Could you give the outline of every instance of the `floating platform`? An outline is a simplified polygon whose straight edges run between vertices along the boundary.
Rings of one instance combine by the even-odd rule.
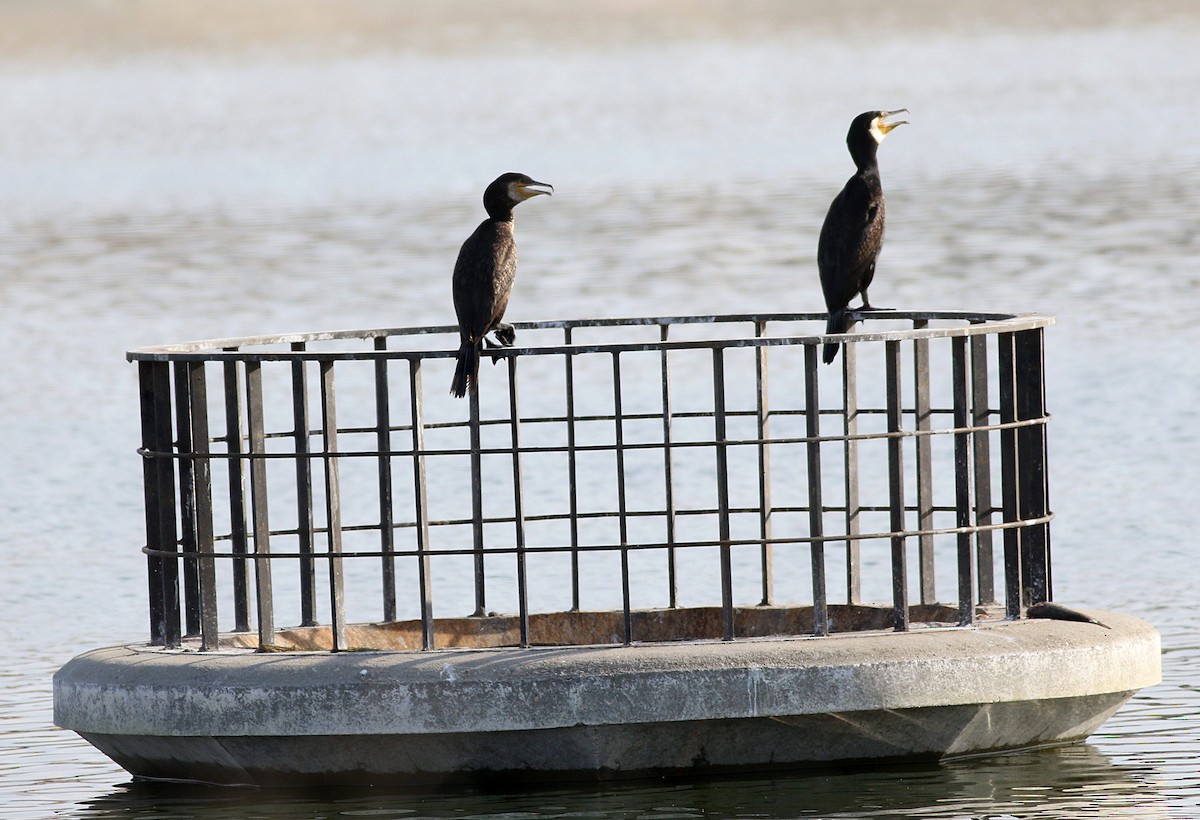
[[[1044,333],[1052,318],[993,313],[888,311],[850,316],[863,332],[826,336],[824,313],[568,320],[517,324],[521,347],[492,348],[477,391],[461,402],[447,395],[460,338],[455,327],[372,329],[214,340],[131,351],[139,370],[149,621],[148,642],[97,650],[70,661],[54,678],[55,722],[77,732],[137,777],[230,784],[407,786],[703,774],[985,754],[1083,740],[1138,689],[1160,682],[1160,638],[1148,624],[1120,613],[1091,613],[1094,620],[1046,620],[1053,600]],[[821,345],[842,344],[836,367],[818,364]]]
[[[936,760],[1072,742],[1086,738],[1137,690],[1160,681],[1160,643],[1156,630],[1137,618],[1110,612],[1089,612],[1105,625],[1041,619],[983,622],[971,629],[922,625],[905,633],[866,631],[815,638],[759,638],[637,644],[417,651],[223,650],[213,653],[139,645],[94,650],[69,662],[55,677],[55,722],[74,730],[137,777],[232,784],[425,786],[463,782],[589,780],[783,769],[865,761]],[[512,628],[512,618],[479,618],[477,635],[501,635]],[[356,627],[358,639],[404,629]]]

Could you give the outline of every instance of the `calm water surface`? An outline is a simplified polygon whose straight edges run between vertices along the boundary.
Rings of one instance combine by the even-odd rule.
[[[728,817],[949,818],[1200,817],[1200,602],[1195,591],[1196,511],[1200,506],[1200,230],[1200,143],[1194,136],[1200,81],[1200,8],[1185,3],[1010,3],[994,9],[931,1],[908,4],[703,3],[541,5],[321,3],[0,4],[0,350],[0,816],[11,817]],[[480,219],[480,189],[500,171],[519,170],[556,184],[556,196],[521,208],[522,275],[509,314],[515,319],[821,308],[813,255],[823,210],[852,169],[842,141],[848,120],[862,109],[907,107],[913,116],[880,150],[889,203],[889,238],[872,295],[883,305],[1049,312],[1060,320],[1048,333],[1056,598],[1079,606],[1125,610],[1150,620],[1163,634],[1165,683],[1139,694],[1084,746],[949,764],[763,779],[444,795],[282,794],[138,785],[83,741],[51,725],[50,675],[83,649],[143,638],[146,631],[135,370],[122,359],[128,347],[189,339],[299,330],[452,323],[448,279],[458,244]]]

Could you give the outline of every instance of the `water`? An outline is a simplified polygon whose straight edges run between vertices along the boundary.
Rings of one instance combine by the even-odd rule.
[[[870,3],[690,3],[456,4],[197,2],[116,6],[53,1],[0,4],[0,349],[5,351],[0,402],[0,813],[6,818],[231,817],[1194,817],[1200,814],[1200,646],[1193,578],[1200,440],[1194,421],[1200,384],[1199,145],[1193,134],[1200,75],[1200,8],[1190,3]],[[854,113],[907,106],[913,119],[880,149],[891,223],[873,295],[881,305],[1051,312],[1060,322],[1047,333],[1056,597],[1073,605],[1124,610],[1152,621],[1164,636],[1164,683],[1137,696],[1084,746],[951,764],[759,779],[440,795],[285,794],[148,787],[130,779],[76,736],[51,727],[50,675],[74,653],[146,635],[135,371],[122,352],[138,345],[262,332],[451,323],[448,276],[458,244],[480,218],[480,189],[500,171],[519,170],[555,184],[557,195],[521,206],[522,274],[509,312],[513,319],[820,308],[814,242],[827,204],[852,169],[841,140]]]

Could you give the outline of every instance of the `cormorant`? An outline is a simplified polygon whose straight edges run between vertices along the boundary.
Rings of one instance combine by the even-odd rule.
[[[486,334],[493,331],[501,346],[512,346],[515,341],[515,329],[502,321],[516,275],[517,252],[513,231],[514,222],[513,209],[519,203],[539,194],[552,194],[553,187],[518,173],[506,173],[497,178],[484,190],[483,203],[488,216],[462,245],[454,268],[452,289],[454,305],[458,320],[461,341],[451,393],[458,398],[476,391],[481,348]]]
[[[844,314],[854,296],[862,294],[862,310],[872,310],[866,291],[874,277],[876,260],[883,241],[885,217],[884,199],[876,156],[878,145],[891,130],[908,121],[884,122],[887,117],[907,112],[907,108],[891,111],[871,111],[860,114],[851,123],[847,137],[847,144],[857,170],[833,201],[826,216],[819,238],[817,257],[821,284],[828,312],[826,334],[843,333],[847,328]],[[827,364],[833,361],[839,348],[837,342],[824,345],[823,360]]]

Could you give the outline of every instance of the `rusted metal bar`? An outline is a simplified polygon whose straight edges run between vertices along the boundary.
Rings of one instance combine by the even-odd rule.
[[[974,543],[970,529],[974,526],[972,481],[973,475],[971,460],[972,453],[971,438],[973,434],[967,431],[971,419],[970,395],[970,365],[966,348],[968,338],[952,339],[952,378],[954,425],[959,431],[954,436],[956,524],[961,530],[957,536],[957,566],[958,574],[959,626],[971,625],[975,619],[975,567]]]
[[[915,438],[915,459],[917,478],[917,520],[918,530],[930,530],[933,526],[933,512],[932,439],[926,434]],[[913,341],[914,383],[914,429],[919,432],[928,432],[931,428],[930,376],[929,361],[929,338],[918,338]],[[919,578],[920,600],[922,604],[934,603],[937,599],[935,577],[934,540],[932,535],[922,534],[918,536],[919,556]],[[914,329],[922,329],[928,326],[928,320],[921,319],[913,322]]]
[[[1019,514],[1022,521],[1040,518],[1049,513],[1046,465],[1046,428],[1044,424],[1021,427],[1017,431],[1019,490]],[[1041,328],[1014,333],[1014,366],[1016,381],[1016,413],[1019,420],[1045,419],[1044,366],[1042,332]],[[1023,606],[1050,600],[1049,525],[1044,523],[1026,526],[1020,532],[1024,587]]]
[[[859,412],[857,392],[857,344],[844,344],[842,350],[843,376],[843,430],[845,438],[843,444],[845,507],[846,597],[847,603],[856,604],[861,602],[861,563],[859,535],[860,531],[860,506],[858,470],[859,462],[858,421]]]
[[[804,349],[805,357],[805,407],[807,446],[807,471],[809,526],[809,536],[820,540],[824,535],[824,514],[821,473],[820,444],[820,425],[818,381],[817,345],[806,345]],[[810,547],[811,571],[813,598],[813,635],[824,636],[829,634],[829,625],[826,592],[824,541],[813,541]]]
[[[265,441],[261,362],[247,362],[245,367],[247,414],[254,552],[255,584],[257,612],[258,638],[260,647],[274,646],[274,621],[272,579],[270,556],[270,533],[266,462],[261,456],[266,452]]]
[[[660,353],[662,380],[662,408],[664,467],[665,518],[667,550],[668,578],[668,606],[674,609],[678,604],[678,587],[675,544],[676,536],[676,513],[674,495],[672,440],[672,419],[671,385],[668,350],[663,349]],[[668,338],[670,326],[668,322],[660,325],[660,340],[665,343]]]
[[[192,437],[192,424],[190,414],[193,404],[190,390],[189,363],[178,362],[174,363],[176,449],[180,456],[177,461],[180,519],[180,544],[182,559],[183,635],[192,638],[200,633],[200,598],[197,558],[195,482],[194,478],[195,464]]]
[[[1016,528],[1007,528],[1003,532],[1006,618],[1014,619],[1022,616],[1024,583],[1022,572],[1024,563],[1021,557],[1020,534]],[[1008,427],[1000,432],[1002,499],[1002,522],[1011,523],[1019,520],[1019,501],[1017,441],[1016,430]],[[1014,333],[1003,333],[998,336],[999,406],[1000,422],[1007,425],[1017,419],[1015,395],[1016,383],[1014,368]]]
[[[165,362],[141,361],[139,365],[139,392],[141,416],[142,449],[147,549],[153,551],[148,556],[148,592],[150,611],[150,635],[152,644],[176,648],[181,642],[177,559],[164,557],[164,553],[176,552],[176,499],[171,460],[172,439],[170,365]]]
[[[526,536],[523,501],[523,488],[521,464],[520,424],[517,369],[517,357],[509,357],[507,361],[508,369],[509,412],[512,455],[514,518],[514,529],[516,564],[519,632],[519,645],[523,648],[530,647],[528,584],[526,554]]]
[[[415,517],[416,529],[419,607],[422,630],[422,647],[427,650],[434,649],[436,637],[433,616],[433,596],[429,549],[430,541],[426,477],[423,396],[420,359],[414,359],[409,362],[411,428],[413,456]]]
[[[887,441],[887,449],[889,470],[890,528],[893,535],[891,539],[891,557],[895,630],[904,632],[909,628],[906,539],[904,534],[905,524],[905,509],[902,424],[902,399],[900,369],[901,361],[899,341],[887,341],[885,347],[887,430],[891,437]]]
[[[574,366],[574,356],[569,352],[564,356],[565,370],[568,484],[570,545],[572,611],[580,611],[579,523],[577,467],[576,460],[576,428]],[[564,345],[572,345],[572,328],[568,327],[564,329]]]
[[[295,360],[291,363],[292,379],[292,398],[294,429],[293,434],[296,457],[297,511],[298,546],[302,556],[298,563],[302,627],[316,625],[316,568],[313,556],[315,549],[315,533],[313,513],[312,471],[310,437],[310,420],[308,404],[308,382],[305,361]],[[294,351],[304,351],[304,344],[299,342],[292,345]]]
[[[993,521],[991,449],[990,433],[986,430],[979,430],[972,435],[974,478],[975,520],[981,528],[976,535],[977,573],[979,602],[984,604],[995,603],[993,532],[985,527]],[[987,427],[991,417],[987,346],[988,335],[969,336],[971,360],[971,422],[973,427]]]
[[[329,560],[329,587],[333,652],[348,649],[345,618],[343,560],[340,555],[342,548],[342,538],[339,461],[337,456],[338,438],[334,368],[334,361],[323,361],[320,365],[322,410],[323,459],[325,478],[326,518]]]
[[[616,465],[619,540],[620,550],[624,643],[627,645],[633,642],[630,576],[627,507],[624,450],[624,431],[620,355],[614,353],[612,357],[614,395],[614,450]]]
[[[713,349],[714,425],[715,430],[714,445],[716,460],[716,472],[720,549],[722,615],[722,628],[723,640],[732,641],[735,637],[735,626],[732,584],[731,541],[726,415],[724,360],[724,350],[718,346]]]
[[[190,432],[194,456],[192,474],[195,521],[194,535],[197,554],[198,616],[202,650],[216,650],[219,645],[218,608],[212,502],[212,487],[207,393],[205,367],[204,363],[188,363],[188,374],[190,409]]]
[[[395,564],[395,540],[392,479],[390,414],[390,392],[388,378],[388,359],[381,357],[375,360],[376,429],[378,451],[379,513],[380,551],[385,554],[381,560],[381,575],[383,620],[388,623],[397,619]],[[376,337],[374,345],[376,350],[386,350],[387,337]],[[415,432],[416,424],[415,418],[412,424]],[[415,453],[417,448],[414,442]]]
[[[227,463],[231,530],[230,534],[231,554],[235,556],[232,563],[235,632],[247,632],[250,628],[247,561],[244,556],[248,555],[248,536],[246,516],[246,492],[245,459],[241,458],[243,435],[241,427],[242,409],[242,392],[238,371],[238,363],[234,361],[223,362],[224,396],[226,435],[224,440],[229,457]]]
[[[486,594],[484,540],[484,524],[482,504],[482,473],[480,412],[478,391],[468,392],[469,410],[470,454],[473,546],[474,552],[475,617],[482,617],[486,615]]]
[[[762,595],[760,605],[769,607],[774,601],[774,585],[771,508],[770,450],[769,443],[769,413],[767,348],[761,347],[755,350],[755,358],[757,393],[756,414],[758,443],[759,493],[759,530],[762,543],[760,554],[761,588]],[[755,336],[760,338],[766,334],[766,322],[755,322]]]

